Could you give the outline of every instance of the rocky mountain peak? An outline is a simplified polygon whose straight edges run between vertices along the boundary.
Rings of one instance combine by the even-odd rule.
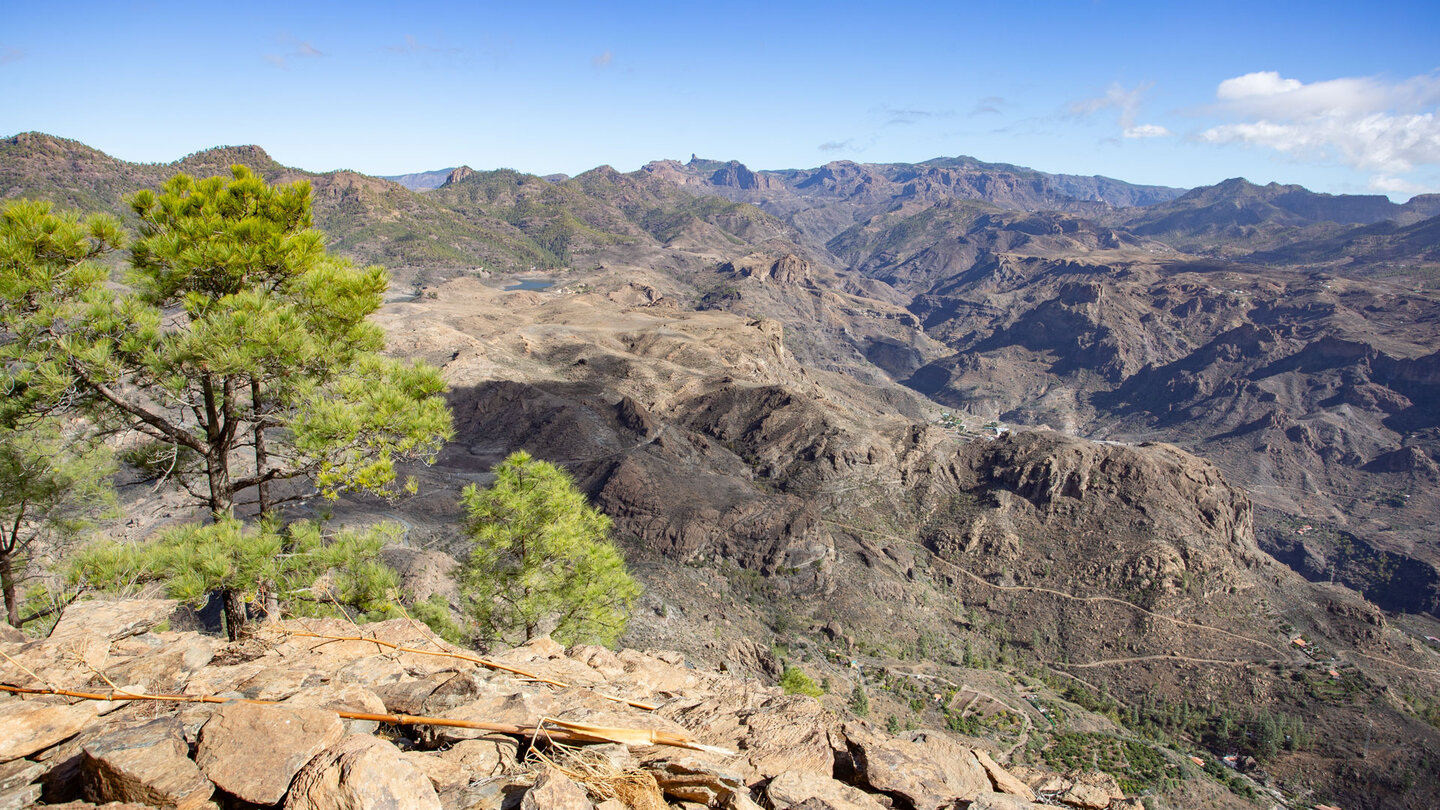
[[[441,188],[452,186],[475,174],[474,170],[467,166],[463,165],[452,170],[441,185]]]

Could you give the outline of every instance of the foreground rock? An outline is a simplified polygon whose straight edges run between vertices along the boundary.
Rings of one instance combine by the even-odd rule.
[[[677,653],[562,646],[546,638],[491,656],[499,663],[569,687],[484,668],[416,623],[400,620],[357,627],[334,619],[279,624],[234,644],[194,633],[153,632],[173,603],[138,601],[76,605],[95,633],[67,616],[61,638],[1,645],[0,683],[33,685],[58,673],[76,688],[108,695],[116,677],[136,683],[124,691],[246,699],[220,703],[138,699],[66,703],[64,697],[0,694],[0,809],[74,800],[189,810],[212,806],[282,806],[288,810],[593,810],[664,810],[668,807],[758,810],[761,801],[774,810],[918,810],[1025,807],[1035,794],[993,759],[938,732],[922,731],[894,738],[861,721],[842,722],[815,700],[695,667]],[[545,718],[602,727],[664,732],[694,739],[706,749],[612,744],[560,749],[540,745],[531,757],[528,737],[441,725],[392,722],[381,740],[375,720],[341,720],[336,711],[378,715],[401,713],[456,720],[533,725]],[[1078,807],[1118,807],[1115,783],[1092,775],[1069,780],[1065,800]],[[852,780],[834,778],[853,764]],[[93,661],[83,678],[77,661]],[[629,704],[655,704],[653,712]]]
[[[292,709],[285,707],[238,703],[225,706],[214,714],[200,731],[196,762],[211,781],[228,793],[251,803],[270,805],[283,799],[295,774],[322,750],[339,741],[344,731],[335,712],[316,709]]]
[[[82,771],[85,783],[84,794],[87,799],[98,804],[109,802],[130,802],[174,810],[194,810],[206,804],[215,788],[188,756],[188,747],[180,725],[175,719],[159,719],[143,725],[114,731],[85,746]]]
[[[349,810],[353,808],[385,808],[389,810],[441,810],[441,805],[432,785],[422,773],[403,759],[397,749],[389,743],[367,735],[351,735],[318,755],[296,776],[285,804],[286,810]]]

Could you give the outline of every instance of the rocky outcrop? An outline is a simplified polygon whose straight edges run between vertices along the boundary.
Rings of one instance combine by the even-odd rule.
[[[957,458],[960,488],[996,505],[961,520],[935,522],[926,543],[939,554],[957,559],[979,554],[988,559],[987,567],[1016,563],[1022,553],[1021,536],[1044,549],[1047,557],[1072,561],[1065,575],[1114,592],[1176,593],[1191,576],[1238,585],[1242,578],[1239,572],[1257,565],[1264,559],[1255,542],[1253,507],[1245,494],[1228,484],[1215,467],[1173,446],[1154,444],[1134,446],[1094,443],[1046,431],[1022,431],[966,446]],[[1033,558],[1036,545],[1023,552]]]
[[[70,705],[53,696],[0,695],[0,799],[72,798],[185,810],[208,806],[282,806],[290,810],[357,810],[361,808],[587,810],[593,807],[662,810],[666,803],[694,802],[728,810],[756,810],[761,799],[777,809],[801,806],[839,810],[931,810],[974,802],[996,790],[1025,797],[1027,788],[986,755],[933,730],[893,738],[860,721],[843,722],[813,699],[694,667],[677,654],[562,647],[546,638],[491,656],[497,664],[570,687],[554,687],[454,657],[464,654],[406,619],[361,626],[330,620],[278,623],[243,641],[217,644],[216,656],[193,671],[178,666],[198,634],[137,631],[134,617],[164,614],[174,603],[141,601],[76,605],[105,643],[105,659],[81,689],[109,695],[103,672],[152,656],[177,666],[167,677],[176,695],[168,700],[81,701]],[[546,718],[594,726],[651,730],[695,739],[703,751],[660,745],[552,749],[540,761],[528,737],[396,719],[384,739],[367,732],[345,735],[338,711],[381,715],[403,709],[450,720],[532,725]],[[36,676],[64,668],[70,640],[24,644]],[[21,670],[8,660],[0,669],[0,682],[14,683]],[[0,642],[0,651],[13,658],[20,645]],[[221,702],[184,702],[185,697],[220,696]],[[624,702],[657,704],[652,712]]]

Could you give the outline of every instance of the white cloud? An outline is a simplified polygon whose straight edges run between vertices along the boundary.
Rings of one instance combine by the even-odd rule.
[[[1370,190],[1386,194],[1392,194],[1402,196],[1412,196],[1417,194],[1430,193],[1436,191],[1436,189],[1401,178],[1385,175],[1377,175],[1370,178],[1368,185]]]
[[[612,51],[607,50],[591,59],[592,66],[598,69],[608,68],[613,64],[614,56]]]
[[[1169,136],[1171,132],[1163,126],[1152,124],[1144,124],[1140,125],[1128,127],[1123,130],[1123,137],[1131,139],[1139,139]]]
[[[1222,81],[1217,89],[1216,96],[1222,100],[1230,100],[1275,95],[1301,88],[1303,83],[1293,79],[1283,79],[1278,72],[1267,71],[1247,74]]]
[[[1434,110],[1440,102],[1440,74],[1430,74],[1392,82],[1370,77],[1333,79],[1306,84],[1270,71],[1248,74],[1223,81],[1216,88],[1217,112],[1240,120],[1210,128],[1200,134],[1200,139],[1215,144],[1240,144],[1270,148],[1300,160],[1338,163],[1379,174],[1372,182],[1399,183],[1409,182],[1396,176],[1419,166],[1440,163],[1440,120]]]
[[[1172,134],[1165,127],[1155,124],[1135,124],[1143,96],[1152,87],[1151,83],[1142,83],[1129,90],[1116,83],[1111,85],[1104,95],[1072,103],[1069,108],[1070,117],[1087,118],[1100,112],[1112,109],[1117,111],[1117,122],[1124,137],[1130,139],[1162,137]]]

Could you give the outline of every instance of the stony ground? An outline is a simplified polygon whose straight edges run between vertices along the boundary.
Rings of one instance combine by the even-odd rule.
[[[77,808],[110,803],[191,810],[208,807],[509,809],[682,808],[857,810],[958,808],[1019,810],[1051,803],[1083,808],[1138,808],[1109,777],[1098,773],[1057,774],[998,765],[993,751],[965,746],[941,732],[920,730],[893,737],[856,718],[842,718],[811,698],[692,666],[676,653],[561,646],[545,638],[485,659],[439,640],[418,623],[399,619],[360,627],[340,620],[293,620],[269,625],[237,643],[197,633],[163,631],[176,603],[160,600],[78,601],[44,640],[0,640],[0,684],[17,689],[0,695],[0,809],[41,804]],[[574,723],[596,728],[581,735],[610,739],[639,734],[631,744],[574,739]],[[508,733],[463,726],[475,722],[507,728]],[[112,697],[100,701],[58,691]]]

